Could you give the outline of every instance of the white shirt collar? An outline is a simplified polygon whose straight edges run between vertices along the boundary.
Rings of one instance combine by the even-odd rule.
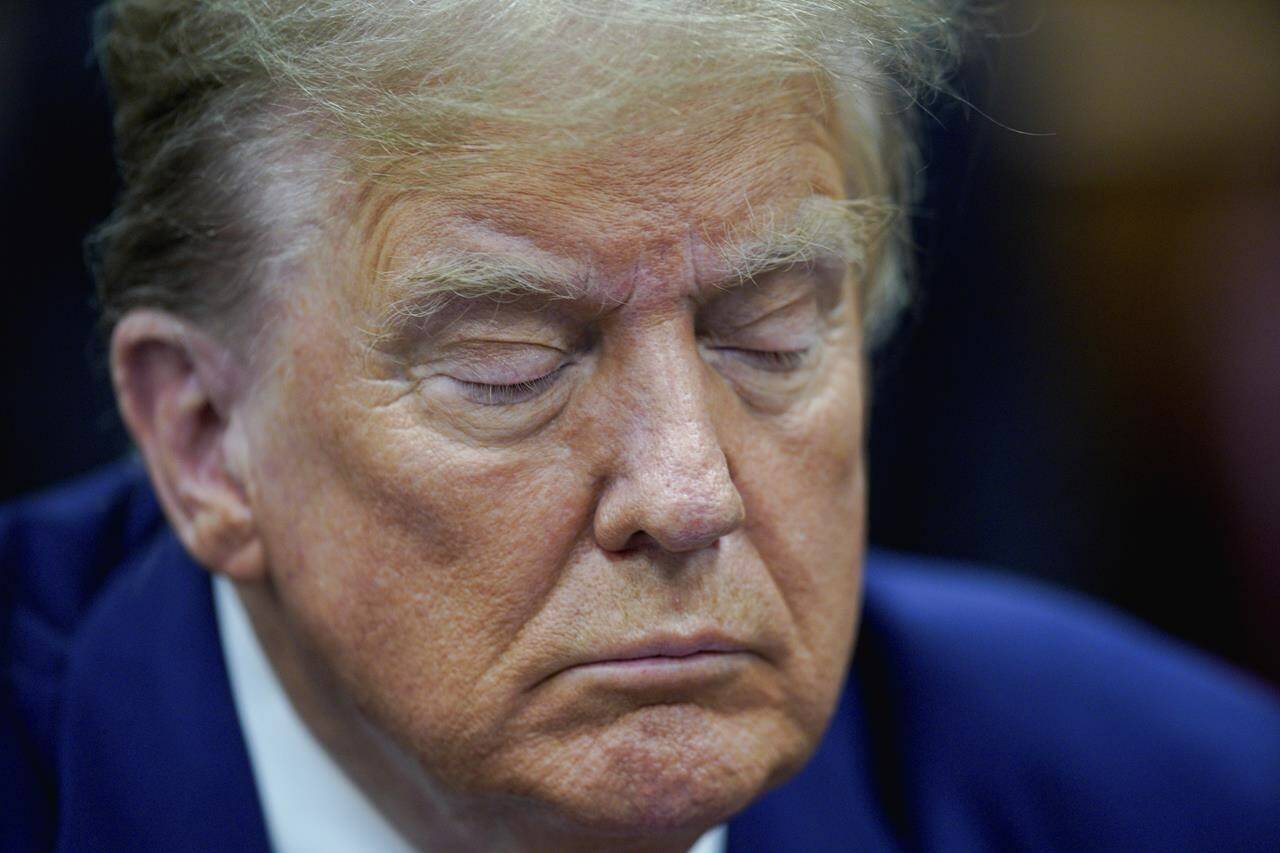
[[[214,601],[221,642],[237,713],[244,735],[272,847],[277,853],[324,853],[330,851],[376,850],[382,853],[412,853],[413,849],[329,755],[298,716],[269,663],[231,582],[222,575],[214,576]],[[706,832],[688,853],[725,853],[728,833],[723,824]]]

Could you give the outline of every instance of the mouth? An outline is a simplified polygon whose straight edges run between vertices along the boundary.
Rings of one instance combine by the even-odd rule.
[[[607,682],[616,687],[637,689],[704,685],[733,678],[754,661],[761,660],[760,655],[744,644],[716,634],[702,634],[689,637],[660,637],[605,650],[563,668],[556,675],[576,680],[584,679]]]

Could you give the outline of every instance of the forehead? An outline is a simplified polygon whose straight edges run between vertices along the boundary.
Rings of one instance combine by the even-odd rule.
[[[492,162],[438,187],[409,189],[368,184],[359,194],[349,232],[361,268],[350,278],[357,300],[374,310],[388,297],[386,284],[426,256],[451,250],[541,259],[591,283],[603,301],[621,298],[645,277],[673,280],[672,270],[715,273],[714,245],[745,237],[757,221],[786,215],[811,196],[844,197],[846,178],[837,162],[835,138],[823,112],[803,104],[794,111],[741,115],[735,119],[622,137],[614,144],[591,150],[563,151],[518,162]]]

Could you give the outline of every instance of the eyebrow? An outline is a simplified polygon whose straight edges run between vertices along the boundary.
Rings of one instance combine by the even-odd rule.
[[[772,209],[759,212],[750,210],[747,220],[725,239],[713,245],[728,275],[727,285],[731,286],[751,281],[775,270],[822,261],[830,261],[851,266],[865,266],[870,249],[883,234],[896,215],[896,209],[887,199],[872,197],[847,200],[815,195],[805,199],[793,210],[782,216]]]
[[[848,265],[864,265],[869,250],[896,214],[892,205],[882,198],[841,199],[814,194],[784,214],[774,210],[750,210],[745,220],[725,237],[708,243],[719,262],[720,290],[747,283],[776,270],[823,260]],[[385,279],[388,303],[371,332],[376,342],[389,340],[409,326],[426,321],[457,300],[483,300],[499,304],[525,299],[571,300],[586,293],[587,277],[583,270],[547,257],[492,252],[458,251],[430,254]]]
[[[549,259],[514,254],[471,251],[432,253],[384,280],[388,297],[386,309],[381,312],[372,332],[375,341],[388,341],[410,325],[430,319],[458,300],[485,300],[492,304],[502,304],[524,299],[571,300],[585,291],[585,281],[581,271]]]

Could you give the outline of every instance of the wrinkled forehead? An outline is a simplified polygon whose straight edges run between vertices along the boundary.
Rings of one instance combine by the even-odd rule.
[[[709,121],[653,133],[620,137],[614,144],[529,158],[521,163],[497,160],[436,186],[416,188],[366,182],[350,206],[351,224],[344,239],[360,259],[357,274],[351,278],[358,300],[371,308],[395,296],[394,288],[427,259],[451,252],[528,259],[532,268],[561,270],[563,278],[617,282],[641,266],[703,269],[708,276],[726,275],[724,246],[757,240],[762,230],[786,228],[811,199],[844,199],[851,183],[839,164],[837,141],[822,105],[798,100],[792,109],[738,116],[734,121]]]

